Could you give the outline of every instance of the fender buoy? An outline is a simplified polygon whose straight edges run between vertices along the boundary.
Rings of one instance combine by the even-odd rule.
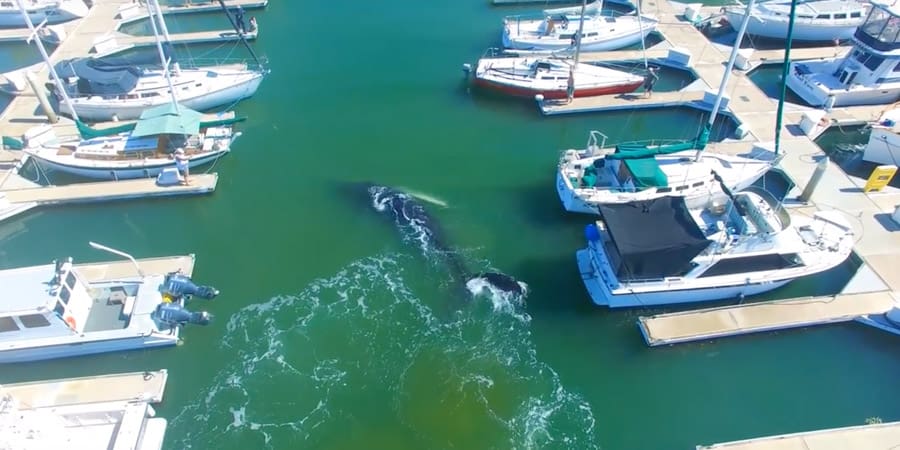
[[[823,116],[819,122],[819,126],[824,127],[826,127],[830,125],[830,120],[826,117]]]
[[[73,316],[67,316],[64,320],[69,326],[73,331],[77,329],[76,322]]]

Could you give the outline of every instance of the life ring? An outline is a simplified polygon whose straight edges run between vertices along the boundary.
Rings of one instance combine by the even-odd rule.
[[[69,326],[73,331],[77,329],[76,322],[73,316],[66,316],[64,320]]]

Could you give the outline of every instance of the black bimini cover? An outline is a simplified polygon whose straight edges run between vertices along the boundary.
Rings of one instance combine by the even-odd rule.
[[[613,243],[606,250],[618,252],[618,257],[609,258],[615,265],[616,273],[620,280],[658,278],[683,275],[690,270],[692,260],[711,244],[689,213],[683,197],[667,196],[652,200],[619,204],[601,205],[599,209]]]

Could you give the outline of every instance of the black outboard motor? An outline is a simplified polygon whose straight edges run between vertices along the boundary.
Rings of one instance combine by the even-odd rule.
[[[211,319],[210,315],[207,311],[193,312],[186,309],[177,303],[161,303],[156,310],[156,314],[160,321],[174,326],[187,324],[204,325],[208,325]]]
[[[199,286],[194,283],[190,277],[179,272],[168,273],[163,286],[163,293],[168,295],[176,299],[186,295],[189,296],[196,296],[201,298],[210,299],[214,298],[219,294],[218,290],[210,286]]]

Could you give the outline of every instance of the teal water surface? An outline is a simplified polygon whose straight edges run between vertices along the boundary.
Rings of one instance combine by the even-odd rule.
[[[583,228],[591,218],[564,213],[554,191],[554,169],[561,149],[584,146],[589,130],[600,129],[613,140],[694,137],[705,118],[691,108],[542,118],[533,104],[469,92],[460,67],[499,42],[500,18],[511,10],[489,7],[486,2],[388,0],[353,4],[274,2],[257,16],[262,32],[254,47],[269,58],[272,71],[254,98],[235,107],[249,117],[231,154],[216,165],[220,185],[212,196],[45,209],[0,226],[0,268],[39,264],[71,254],[78,262],[109,259],[86,245],[91,239],[145,257],[196,252],[195,280],[217,286],[223,293],[212,302],[191,304],[216,315],[211,326],[184,329],[184,345],[170,348],[3,367],[0,382],[167,368],[171,376],[158,415],[170,419],[165,448],[222,449],[489,448],[504,449],[689,449],[698,444],[821,428],[863,424],[869,417],[900,420],[900,407],[891,393],[900,371],[896,337],[853,323],[650,349],[644,345],[635,319],[663,309],[610,310],[591,305],[575,266],[574,251],[584,245]],[[390,220],[378,214],[359,189],[367,181],[419,193],[446,240],[473,271],[500,270],[530,285],[524,302],[484,295],[472,298],[457,289],[440,257],[424,256],[416,242],[404,239]],[[786,297],[834,289],[832,276],[794,282],[771,297]],[[714,134],[721,138],[734,129],[723,120]],[[246,56],[239,48],[217,51]]]

